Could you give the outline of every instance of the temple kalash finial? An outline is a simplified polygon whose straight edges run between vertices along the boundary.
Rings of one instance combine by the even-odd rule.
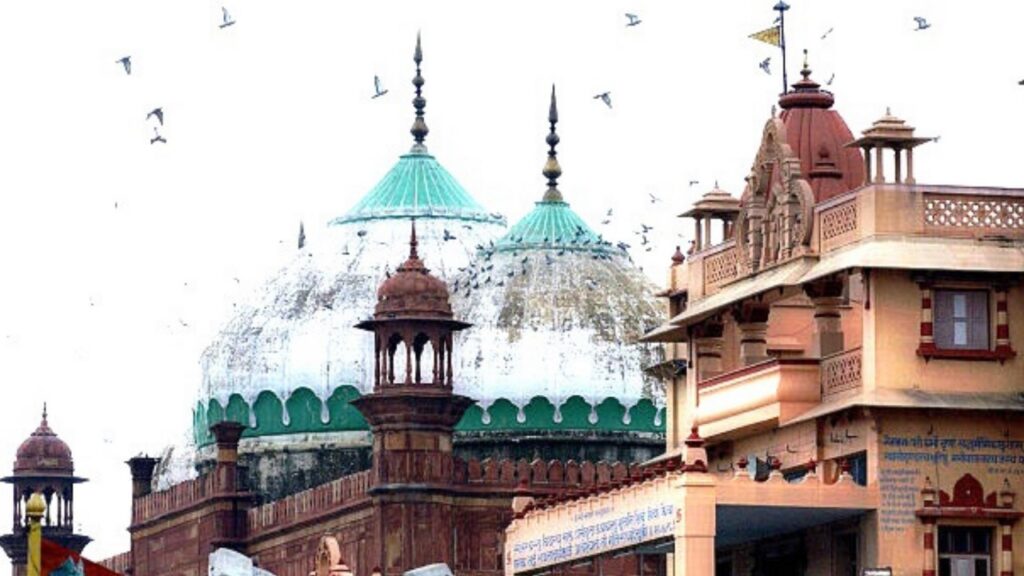
[[[419,32],[418,31],[416,46],[414,54],[414,61],[416,65],[416,74],[412,82],[415,87],[416,95],[412,102],[416,112],[416,117],[413,125],[411,129],[411,133],[414,137],[415,141],[412,152],[426,152],[426,147],[423,142],[429,131],[424,119],[424,109],[427,101],[422,97],[422,88],[424,81],[421,72],[420,65],[422,61],[422,52]]]
[[[548,180],[548,188],[543,197],[543,201],[548,202],[562,202],[563,198],[560,192],[557,188],[557,180],[562,173],[557,157],[556,147],[560,140],[556,132],[556,125],[558,121],[558,117],[555,88],[553,83],[552,88],[548,120],[550,124],[550,131],[546,138],[546,142],[549,146],[548,157],[542,173]]]
[[[47,404],[45,401],[43,405],[42,418],[42,422],[44,425],[48,425],[48,421],[47,423],[48,417]]]

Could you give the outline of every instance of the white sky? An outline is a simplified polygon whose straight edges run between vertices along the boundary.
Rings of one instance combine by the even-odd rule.
[[[341,214],[378,181],[410,144],[412,53],[417,29],[422,29],[429,149],[480,202],[516,221],[542,196],[548,93],[552,82],[558,83],[563,194],[606,238],[634,243],[633,254],[659,282],[669,257],[691,227],[673,218],[717,180],[738,195],[781,82],[778,50],[745,37],[773,23],[772,0],[711,2],[629,1],[363,2],[233,0],[228,6],[238,24],[220,30],[220,2],[127,0],[0,3],[0,378],[0,473],[12,461],[17,445],[37,426],[42,401],[50,402],[51,426],[73,448],[78,473],[93,480],[77,489],[76,520],[95,540],[86,553],[97,560],[128,548],[130,481],[124,460],[142,450],[154,454],[187,431],[200,378],[198,356],[230,314],[231,304],[253,291],[292,255],[300,218],[312,243],[328,218]],[[787,19],[791,82],[798,79],[801,48],[810,48],[814,77],[823,84],[833,72],[837,106],[856,133],[890,107],[925,135],[942,135],[915,155],[918,182],[1021,186],[1019,134],[1024,122],[1019,3],[907,0],[793,1]],[[166,146],[151,145],[147,110],[164,107]],[[632,233],[641,221],[655,226],[653,253],[642,253]],[[11,491],[1,486],[0,531],[8,531]],[[373,75],[378,74],[390,93],[371,101]],[[931,30],[913,32],[915,14],[933,21]],[[610,89],[614,107],[611,111],[591,96]],[[131,54],[133,73],[127,77],[115,59]],[[642,25],[625,28],[626,11],[641,15]],[[765,75],[756,64],[771,55],[773,76]],[[609,207],[616,211],[613,225],[598,224]],[[652,206],[648,192],[665,200]]]

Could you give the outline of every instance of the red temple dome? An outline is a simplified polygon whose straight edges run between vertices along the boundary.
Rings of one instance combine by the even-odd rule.
[[[449,301],[449,294],[445,282],[432,275],[418,256],[415,224],[413,224],[410,242],[410,253],[408,259],[397,269],[396,273],[388,277],[380,286],[377,291],[378,302],[375,308],[375,318],[396,317],[433,317],[452,318],[453,315]]]
[[[861,186],[865,181],[863,158],[858,150],[843,147],[854,140],[853,134],[839,113],[831,108],[835,99],[831,92],[820,89],[820,85],[810,78],[811,71],[805,58],[804,66],[800,74],[804,77],[792,86],[793,90],[782,95],[779,101],[782,111],[780,117],[785,126],[787,143],[800,158],[802,173],[809,183],[814,194],[815,202],[820,202]]]
[[[17,450],[14,466],[14,474],[18,476],[31,475],[73,475],[74,468],[71,450],[65,442],[58,438],[48,425],[46,410],[44,406],[42,422],[29,438],[24,441]]]

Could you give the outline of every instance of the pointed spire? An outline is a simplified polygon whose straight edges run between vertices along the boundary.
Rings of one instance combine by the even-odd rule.
[[[548,120],[550,124],[550,132],[546,138],[546,142],[550,148],[548,152],[548,158],[542,173],[548,180],[548,188],[542,200],[546,202],[559,202],[563,201],[563,197],[557,187],[557,180],[562,173],[561,168],[557,160],[557,156],[556,147],[560,140],[556,132],[556,125],[558,121],[558,117],[555,88],[553,83],[552,88]]]
[[[413,148],[413,152],[426,152],[426,148],[424,142],[429,130],[424,120],[424,109],[427,101],[422,97],[422,88],[424,81],[421,72],[420,65],[422,61],[422,54],[420,36],[418,31],[416,47],[414,54],[414,61],[416,65],[416,74],[412,82],[415,87],[416,95],[412,102],[416,112],[416,117],[413,125],[411,129],[411,133],[414,137],[415,141]]]
[[[415,217],[411,221],[410,253],[409,260],[418,259],[418,254],[417,249],[418,243],[416,235],[415,222]]]

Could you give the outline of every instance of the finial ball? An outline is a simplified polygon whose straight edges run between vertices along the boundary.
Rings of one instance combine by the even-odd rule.
[[[38,519],[42,518],[45,513],[46,507],[45,503],[41,494],[35,491],[30,497],[26,505],[26,514],[29,518]]]

